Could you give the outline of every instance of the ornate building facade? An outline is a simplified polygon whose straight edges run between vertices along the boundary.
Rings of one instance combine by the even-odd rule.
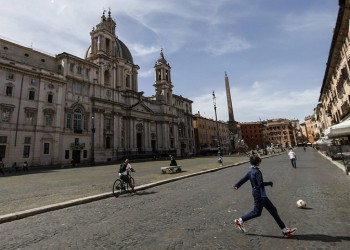
[[[91,44],[83,58],[66,53],[51,56],[21,45],[0,39],[0,155],[6,165],[27,161],[32,165],[45,165],[68,164],[73,158],[75,162],[104,162],[127,157],[148,157],[160,154],[182,154],[193,153],[195,148],[192,115],[192,101],[179,95],[173,94],[173,84],[171,80],[171,68],[162,51],[154,66],[155,80],[154,85],[155,95],[147,98],[138,89],[138,65],[134,64],[133,58],[128,48],[116,35],[116,25],[109,11],[108,16],[103,13],[101,20],[91,32]]]
[[[283,148],[296,146],[299,140],[301,140],[301,132],[299,122],[298,120],[278,119],[272,119],[270,120],[265,120],[262,122],[263,126],[264,145],[275,145],[282,146]]]
[[[350,31],[349,21],[350,17],[350,0],[339,0],[339,9],[337,19],[334,30],[325,72],[319,98],[319,103],[315,108],[312,121],[313,123],[314,130],[307,133],[314,133],[316,140],[325,135],[325,130],[331,126],[346,120],[350,118]]]

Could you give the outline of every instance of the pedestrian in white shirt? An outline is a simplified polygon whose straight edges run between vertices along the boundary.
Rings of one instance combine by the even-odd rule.
[[[296,153],[294,152],[292,148],[291,147],[288,154],[293,168],[296,168]]]

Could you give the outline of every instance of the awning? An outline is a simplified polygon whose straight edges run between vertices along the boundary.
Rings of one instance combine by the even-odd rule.
[[[327,137],[323,137],[321,138],[314,143],[317,145],[330,145],[331,143],[331,141],[327,139],[329,138]]]
[[[350,119],[337,124],[330,127],[325,130],[325,135],[329,138],[333,138],[350,136]]]

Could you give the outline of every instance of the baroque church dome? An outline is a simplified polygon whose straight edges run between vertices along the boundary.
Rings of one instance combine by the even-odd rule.
[[[133,58],[131,53],[127,46],[119,39],[117,37],[115,40],[115,55],[117,58],[121,58],[126,60],[132,63],[133,65]],[[89,59],[92,56],[91,51],[91,45],[90,45],[85,55],[85,59]]]

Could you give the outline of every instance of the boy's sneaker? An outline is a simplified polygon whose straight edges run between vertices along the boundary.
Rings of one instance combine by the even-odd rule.
[[[235,219],[234,222],[235,226],[241,230],[242,232],[246,232],[246,227],[245,229],[244,224],[241,218],[237,219]]]
[[[283,234],[285,238],[289,238],[293,236],[294,232],[298,229],[296,228],[286,228],[282,230]]]

